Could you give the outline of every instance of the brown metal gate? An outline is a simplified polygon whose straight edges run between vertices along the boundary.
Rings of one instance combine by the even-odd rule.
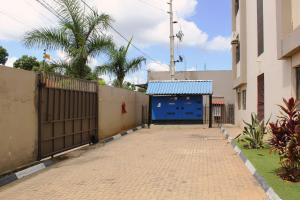
[[[87,144],[88,144],[93,140],[98,140],[98,99],[97,94],[98,87],[96,82],[87,81],[74,79],[61,76],[53,75],[39,74],[39,126],[38,159],[40,159]]]

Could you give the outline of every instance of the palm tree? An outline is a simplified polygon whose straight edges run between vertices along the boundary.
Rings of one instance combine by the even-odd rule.
[[[111,38],[103,33],[109,26],[112,21],[111,17],[106,14],[100,14],[95,10],[89,12],[85,11],[80,0],[55,0],[59,4],[54,9],[59,19],[59,25],[55,28],[46,28],[36,29],[25,34],[24,42],[27,47],[31,47],[35,46],[41,48],[45,48],[53,50],[62,50],[67,53],[70,58],[70,62],[68,64],[68,75],[78,78],[86,78],[88,71],[86,68],[89,57],[95,57],[101,53],[105,52],[113,43]]]
[[[108,52],[109,56],[109,62],[103,65],[96,68],[96,71],[100,74],[109,74],[115,76],[116,78],[113,85],[122,88],[123,86],[124,80],[126,75],[130,73],[133,73],[137,71],[141,68],[142,64],[146,62],[146,59],[142,56],[134,58],[130,60],[127,60],[127,55],[129,48],[131,44],[131,40],[127,46],[122,46],[118,49],[114,44],[111,48],[110,47]]]

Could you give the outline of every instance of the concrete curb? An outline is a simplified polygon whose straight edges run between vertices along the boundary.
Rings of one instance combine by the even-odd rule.
[[[124,136],[128,135],[139,130],[143,128],[145,128],[145,126],[141,125],[143,126],[139,126],[135,128],[122,132],[114,136],[107,138],[101,141],[104,143],[108,143],[112,141],[117,140]]]
[[[53,159],[49,159],[49,160],[38,162],[38,163],[34,165],[19,171],[9,174],[5,175],[2,177],[0,177],[0,187],[6,185],[15,181],[31,175],[40,171],[58,162]],[[122,137],[123,136],[127,135],[141,129],[145,127],[146,126],[139,126],[137,127],[121,133],[112,137],[106,139],[101,142],[107,143],[111,141],[116,140]]]
[[[56,161],[49,159],[51,160],[42,161],[37,164],[19,171],[4,176],[0,178],[0,187],[1,187],[8,184],[33,174],[46,168],[56,163]]]
[[[231,138],[227,131],[224,127],[221,127],[221,131],[224,135],[227,141],[230,143],[234,150],[240,158],[244,163],[247,168],[251,173],[252,175],[262,188],[265,192],[269,199],[270,200],[282,200],[279,196],[266,182],[263,177],[259,175],[257,171],[253,165],[246,157],[241,150],[234,142],[233,138]]]

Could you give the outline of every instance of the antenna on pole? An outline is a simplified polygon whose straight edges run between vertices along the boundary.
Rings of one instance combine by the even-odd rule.
[[[173,27],[174,23],[178,23],[176,22],[174,22],[173,17],[173,0],[169,0],[171,1],[168,3],[170,7],[170,11],[168,13],[170,16],[170,70],[171,80],[174,80],[175,76],[175,67],[174,50],[174,45],[175,47],[174,40],[174,29]]]

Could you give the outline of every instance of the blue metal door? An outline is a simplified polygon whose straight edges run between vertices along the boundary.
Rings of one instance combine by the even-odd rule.
[[[201,121],[203,118],[203,97],[201,96],[182,96],[178,97],[162,96],[154,97],[152,99],[152,120],[155,121],[170,121],[174,120],[183,121],[191,121],[189,120],[197,121]]]

